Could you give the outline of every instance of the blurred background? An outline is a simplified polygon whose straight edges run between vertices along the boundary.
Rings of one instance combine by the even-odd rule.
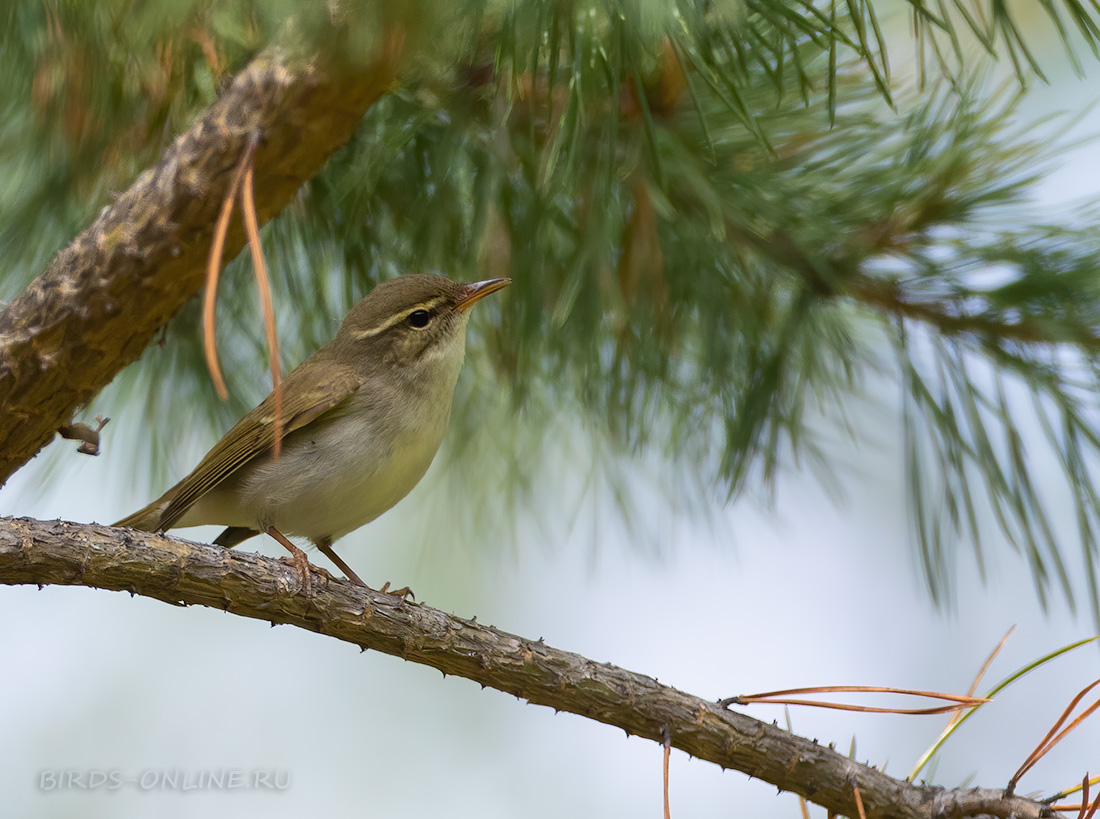
[[[710,443],[711,415],[692,428],[690,407],[645,403],[623,407],[603,393],[574,386],[609,373],[569,361],[599,347],[601,320],[578,319],[561,304],[606,292],[552,266],[524,267],[536,253],[459,239],[461,263],[425,266],[463,278],[507,272],[517,279],[495,308],[475,314],[453,427],[428,477],[395,510],[338,543],[339,553],[371,584],[409,585],[427,605],[651,676],[682,690],[711,699],[799,685],[873,684],[963,693],[1007,629],[1017,627],[978,692],[1042,654],[1096,632],[1086,568],[1074,551],[1079,540],[1077,506],[1025,390],[1011,389],[1012,425],[1026,445],[1028,475],[1042,497],[1055,541],[1065,545],[1076,606],[1055,583],[1041,600],[1033,571],[979,501],[983,561],[975,560],[964,531],[931,571],[917,532],[897,366],[879,363],[840,401],[809,401],[797,430],[811,430],[825,473],[793,445],[782,445],[775,469],[724,470],[732,438]],[[0,786],[12,816],[288,816],[301,814],[447,816],[661,815],[661,747],[585,719],[540,708],[432,670],[285,627],[88,588],[0,589],[0,695],[8,704],[0,733]],[[250,273],[239,261],[230,266],[220,329],[233,400],[217,407],[198,362],[196,313],[187,309],[143,360],[88,406],[85,416],[110,415],[99,458],[76,455],[74,442],[56,441],[0,491],[0,514],[109,523],[143,505],[188,471],[240,411],[262,396],[259,320],[242,301]],[[309,209],[348,201],[316,182],[298,209],[264,231],[271,265],[284,283],[280,313],[288,367],[333,332],[345,308],[376,279],[405,268],[386,231],[412,230],[419,216],[398,217],[391,182],[367,175],[381,203],[347,204],[365,226],[358,246]],[[3,136],[4,242],[20,260],[4,283],[8,298],[103,204],[104,187],[126,185],[125,161],[98,176],[71,169],[96,142],[44,143],[18,100],[38,81],[4,91],[11,116]],[[1023,197],[1017,216],[1072,214],[1100,192],[1094,96],[1100,69],[1084,47],[1078,73],[1043,14],[1020,7],[1016,18],[1044,72],[1007,117],[1005,130],[1061,147]],[[1100,675],[1100,655],[1090,646],[1028,676],[971,718],[923,776],[942,785],[1003,786],[1078,690]],[[791,728],[903,777],[939,733],[947,718],[864,715],[796,708]],[[673,752],[670,801],[674,816],[797,816],[796,797]],[[1022,781],[1020,791],[1048,794],[1070,786],[1094,765],[1100,727],[1084,724]],[[412,106],[429,142],[434,124],[500,118],[500,96],[463,115],[431,97],[449,86],[424,67],[417,94],[392,104]],[[124,155],[139,168],[218,84],[210,68],[184,82],[184,100]],[[882,3],[896,85],[919,98],[917,61],[902,4]],[[231,770],[268,773],[286,788],[229,790],[162,787],[165,775],[197,776]],[[49,788],[52,772],[117,772],[155,784],[108,789]],[[45,57],[79,21],[51,19],[43,30],[67,33],[22,44],[42,75]],[[987,70],[979,100],[1018,80],[1009,60]],[[406,192],[409,211],[446,214],[446,202]],[[677,233],[662,236],[669,280],[691,254],[667,249]],[[886,124],[904,120],[909,111],[860,101]],[[642,365],[637,385],[675,385],[675,378]],[[616,436],[615,425],[634,411],[648,434]],[[513,240],[523,219],[486,205],[485,221],[506,220]],[[223,40],[229,64],[252,45],[243,34]],[[752,706],[749,715],[785,724],[781,708]],[[81,202],[55,212],[34,211],[51,196]],[[281,558],[277,544],[256,538],[241,546]],[[655,194],[659,221],[674,223],[678,211]],[[630,175],[616,172],[613,195],[634,190]],[[589,312],[613,319],[626,297]],[[420,141],[408,162],[439,158]],[[858,433],[852,438],[837,421],[839,403]],[[672,284],[673,301],[706,293]],[[213,527],[179,533],[197,541],[216,536]],[[41,212],[41,229],[29,239],[25,220]],[[544,338],[555,333],[575,336],[558,349]],[[815,110],[826,117],[829,105],[822,85]],[[362,136],[382,133],[383,125],[368,119]],[[309,290],[310,315],[294,316]],[[324,234],[314,255],[308,228]],[[626,224],[640,206],[623,204]],[[875,335],[852,335],[873,349]],[[941,240],[950,225],[927,228]],[[879,195],[856,187],[854,200]]]

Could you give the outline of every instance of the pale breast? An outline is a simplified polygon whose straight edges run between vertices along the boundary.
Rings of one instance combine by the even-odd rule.
[[[263,529],[273,525],[285,535],[334,540],[376,518],[406,496],[424,475],[438,450],[449,419],[453,394],[464,353],[462,332],[449,343],[429,351],[422,359],[416,377],[384,385],[366,383],[348,399],[348,403],[284,437],[281,457],[262,456],[244,465],[197,501],[180,522],[184,526],[212,523]]]
[[[413,429],[389,430],[382,436],[378,424],[350,415],[293,435],[279,460],[258,465],[242,477],[239,490],[240,505],[251,512],[260,527],[272,525],[284,533],[316,539],[340,537],[372,520],[402,499],[421,480],[440,446],[448,413],[434,423]]]

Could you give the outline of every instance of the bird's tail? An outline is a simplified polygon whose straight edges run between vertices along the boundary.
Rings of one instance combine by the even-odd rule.
[[[122,527],[151,532],[160,531],[163,514],[172,500],[170,492],[134,513],[116,522],[113,526]]]

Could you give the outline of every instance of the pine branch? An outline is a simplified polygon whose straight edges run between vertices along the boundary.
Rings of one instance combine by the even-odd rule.
[[[1100,350],[1100,336],[1083,327],[1073,337],[1064,337],[1060,327],[1051,328],[1052,322],[1048,321],[1043,324],[1027,320],[1007,321],[985,315],[960,311],[956,305],[947,302],[914,300],[908,297],[896,283],[859,274],[846,291],[862,303],[898,318],[916,320],[931,326],[944,335],[971,334],[1009,341],[1050,346],[1069,343],[1079,346],[1083,351],[1094,352]]]
[[[894,318],[915,320],[927,325],[945,336],[969,334],[1011,342],[1048,346],[1071,344],[1088,353],[1100,351],[1100,336],[1088,326],[1066,327],[1046,317],[1041,321],[1025,319],[1010,321],[997,316],[961,307],[968,301],[973,302],[977,294],[972,291],[961,292],[951,299],[930,300],[914,298],[894,279],[878,277],[861,272],[854,261],[902,245],[905,235],[894,236],[889,230],[881,230],[867,246],[843,247],[830,256],[819,251],[816,261],[785,231],[777,228],[766,236],[759,236],[733,223],[726,226],[732,236],[800,276],[809,290],[819,297],[826,298],[842,295],[852,298],[872,309]],[[823,268],[832,274],[827,278],[822,275]]]
[[[157,166],[144,172],[0,315],[0,416],[13,420],[0,432],[0,484],[40,450],[60,427],[125,366],[137,358],[159,328],[199,290],[216,216],[243,146],[256,134],[261,138],[256,158],[255,192],[259,223],[265,223],[291,201],[300,187],[354,131],[366,109],[389,88],[403,43],[399,28],[393,28],[369,63],[338,65],[292,58],[280,48],[269,48],[249,64],[196,124],[172,143]],[[243,247],[244,233],[237,224],[225,241],[228,258]]]
[[[654,679],[487,626],[331,578],[314,579],[312,601],[298,592],[296,569],[277,559],[188,542],[174,537],[93,525],[0,518],[0,584],[77,585],[138,594],[176,605],[201,605],[276,624],[287,624],[432,667],[539,704],[593,719],[659,743],[667,729],[673,746],[693,756],[756,777],[845,815],[857,815],[852,788],[858,785],[867,817],[960,817],[980,815],[1027,818],[1054,816],[1046,805],[991,789],[951,790],[900,781],[809,740],[661,684]]]

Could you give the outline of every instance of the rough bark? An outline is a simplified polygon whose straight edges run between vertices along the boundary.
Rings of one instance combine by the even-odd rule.
[[[0,584],[80,585],[139,594],[177,605],[208,605],[238,615],[299,627],[461,676],[534,703],[591,718],[660,743],[667,730],[672,745],[686,753],[764,780],[844,815],[857,816],[852,788],[859,787],[866,816],[905,819],[986,815],[1022,819],[1055,816],[1046,805],[991,789],[952,790],[913,785],[857,763],[828,748],[635,673],[427,607],[359,587],[316,570],[312,600],[299,593],[295,568],[272,558],[188,542],[177,538],[102,526],[0,518]]]
[[[299,189],[352,134],[367,108],[385,92],[394,78],[402,41],[399,33],[390,32],[369,65],[334,65],[291,58],[280,48],[269,48],[242,70],[222,96],[190,130],[176,138],[156,166],[145,171],[72,242],[29,287],[0,314],[0,442],[0,484],[41,449],[75,412],[143,351],[158,329],[200,289],[214,223],[242,150],[254,133],[261,138],[255,159],[255,192],[258,217],[261,225],[287,205]],[[245,240],[237,219],[226,241],[226,259],[237,254]]]

